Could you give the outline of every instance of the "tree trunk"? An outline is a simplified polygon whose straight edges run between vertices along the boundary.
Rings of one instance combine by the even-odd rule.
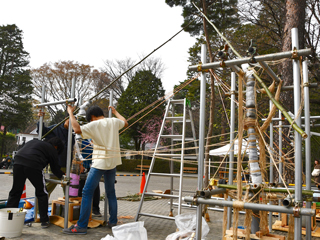
[[[210,80],[211,80],[210,84],[211,86],[210,103],[210,107],[209,126],[207,136],[205,151],[205,157],[204,178],[204,183],[203,181],[204,186],[208,186],[209,178],[208,174],[209,170],[208,161],[209,163],[209,150],[210,150],[209,146],[211,142],[211,138],[213,130],[214,115],[215,101],[214,76],[210,75]],[[207,29],[207,24],[206,19],[203,18],[203,23],[204,31],[206,39],[207,47],[209,54],[210,62],[214,62],[214,58],[210,45],[210,41]],[[207,9],[206,0],[202,0],[203,7],[203,11],[206,16],[207,14]]]
[[[286,17],[284,29],[284,36],[282,44],[282,51],[291,51],[292,47],[291,40],[291,28],[298,28],[299,38],[299,47],[300,49],[304,48],[304,36],[305,30],[304,26],[305,22],[305,12],[306,0],[286,0]],[[281,74],[284,86],[293,85],[293,78],[292,61],[286,61],[282,63]],[[287,91],[282,93],[280,97],[281,101],[286,103],[286,105],[291,112],[293,112],[293,95],[291,91]]]
[[[305,20],[305,14],[306,0],[286,0],[286,17],[285,22],[283,39],[282,46],[282,51],[292,51],[291,28],[298,28],[299,38],[299,49],[304,48]],[[283,81],[283,86],[293,85],[293,75],[292,60],[283,62],[280,70],[281,72],[281,77]],[[280,94],[280,101],[285,104],[289,111],[294,112],[293,91],[286,91]],[[289,180],[294,179],[294,171],[290,170],[284,169],[284,175],[286,176],[286,180],[291,181]],[[289,151],[291,148],[290,144],[283,142],[283,148]],[[284,128],[284,135],[288,136],[288,128]]]

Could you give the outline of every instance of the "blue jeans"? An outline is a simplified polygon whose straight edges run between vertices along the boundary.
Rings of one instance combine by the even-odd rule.
[[[117,201],[115,191],[115,182],[116,168],[109,170],[104,170],[93,168],[91,168],[88,174],[86,182],[82,192],[82,199],[80,211],[80,216],[77,225],[82,228],[87,228],[89,220],[91,210],[93,195],[95,190],[99,183],[103,174],[104,178],[106,196],[108,200],[109,208],[109,215],[110,213],[109,222],[111,224],[117,224]]]

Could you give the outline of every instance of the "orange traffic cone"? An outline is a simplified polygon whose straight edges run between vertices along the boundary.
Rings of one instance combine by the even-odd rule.
[[[24,185],[23,192],[21,196],[21,199],[25,199],[26,197],[26,185]]]
[[[33,203],[32,205],[29,201],[25,200],[25,203],[23,208],[26,209],[31,209],[33,207]]]
[[[140,190],[140,194],[142,194],[145,186],[146,181],[145,178],[145,173],[143,172],[141,181]]]

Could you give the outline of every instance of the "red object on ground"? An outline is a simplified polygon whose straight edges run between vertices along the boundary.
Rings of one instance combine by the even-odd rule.
[[[22,199],[26,198],[26,185],[24,185],[23,192],[21,196],[21,200]]]
[[[140,190],[140,194],[142,194],[145,186],[146,181],[145,177],[145,173],[143,172],[141,181]]]

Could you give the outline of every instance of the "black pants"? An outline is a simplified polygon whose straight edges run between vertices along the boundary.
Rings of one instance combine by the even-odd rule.
[[[49,221],[48,212],[48,194],[46,188],[45,179],[43,173],[43,171],[36,169],[17,164],[15,164],[13,168],[13,185],[11,191],[9,192],[9,196],[6,207],[9,208],[18,208],[19,203],[27,177],[34,187],[36,191],[36,196],[38,200],[39,211],[40,217],[40,222],[45,222]]]

